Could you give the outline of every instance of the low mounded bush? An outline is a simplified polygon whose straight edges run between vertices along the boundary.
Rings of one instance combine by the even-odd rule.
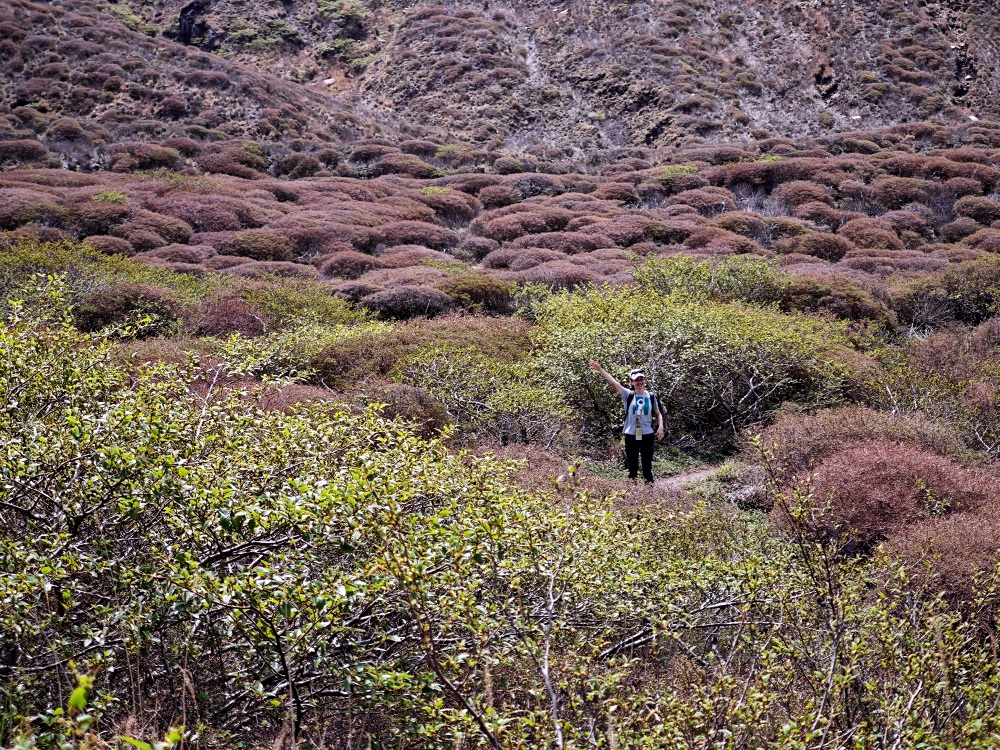
[[[83,242],[99,252],[108,255],[132,255],[135,251],[131,243],[124,239],[117,237],[106,235],[94,235],[83,238]]]
[[[453,299],[456,305],[468,309],[495,314],[506,314],[510,312],[516,287],[512,284],[483,274],[467,273],[447,278],[437,284],[437,288]]]
[[[432,317],[448,310],[454,305],[452,298],[444,292],[429,286],[420,286],[405,285],[369,295],[360,300],[360,305],[386,319],[405,319],[419,316]]]
[[[566,232],[551,232],[547,233],[526,235],[517,238],[510,245],[515,248],[544,248],[571,255],[579,253],[588,253],[603,248],[610,248],[615,247],[615,243],[608,237],[594,233]]]
[[[219,249],[219,253],[223,255],[233,255],[246,257],[261,261],[290,261],[292,257],[292,248],[287,238],[276,232],[264,229],[256,229],[237,232],[227,239]]]
[[[872,219],[855,219],[846,223],[838,230],[839,234],[845,237],[861,249],[903,250],[904,246],[902,240],[894,233],[890,224]]]
[[[384,246],[411,245],[419,245],[438,250],[442,250],[452,247],[458,243],[458,236],[450,230],[440,226],[417,221],[398,221],[386,224],[376,228],[373,233],[375,244]]]
[[[45,158],[48,152],[44,145],[35,140],[20,139],[22,140],[12,140],[0,141],[0,162],[34,162]]]
[[[810,181],[794,180],[780,185],[771,193],[773,197],[793,207],[815,202],[823,203],[832,206],[833,199],[827,190],[822,186]]]
[[[379,258],[355,251],[340,251],[323,257],[318,267],[322,275],[326,277],[337,277],[347,279],[356,279],[366,272],[376,269],[385,267],[385,265]]]
[[[987,226],[993,222],[1000,220],[1000,203],[983,197],[975,196],[967,196],[959,199],[955,204],[954,209],[958,214],[972,219],[982,225]]]
[[[949,458],[911,446],[880,442],[871,442],[841,448],[818,462],[811,474],[811,488],[814,500],[821,508],[828,503],[813,531],[818,535],[835,537],[846,551],[868,551],[875,544],[900,534],[908,528],[927,519],[952,513],[968,513],[976,511],[1000,491],[1000,486],[994,477],[965,467]]]
[[[268,328],[270,322],[257,306],[239,297],[227,297],[222,299],[206,300],[186,314],[188,325],[196,335],[222,337],[235,333],[250,337],[258,336],[264,334]]]
[[[147,284],[120,283],[90,293],[79,300],[73,309],[73,320],[80,330],[89,332],[96,331],[110,325],[130,324],[146,316],[153,317],[153,326],[143,326],[143,333],[147,335],[164,330],[179,316],[179,306],[168,290]]]
[[[817,232],[798,237],[790,238],[779,243],[781,250],[795,252],[815,257],[831,262],[836,262],[842,259],[849,253],[856,250],[856,246],[845,237],[828,233]]]

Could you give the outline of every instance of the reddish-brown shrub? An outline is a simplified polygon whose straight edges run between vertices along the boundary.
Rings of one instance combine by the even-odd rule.
[[[414,155],[395,152],[387,154],[379,159],[371,168],[372,175],[399,174],[418,179],[426,179],[440,175],[437,169],[428,164],[418,157]]]
[[[506,175],[511,175],[523,172],[525,167],[523,162],[515,158],[503,156],[496,159],[493,163],[493,167],[497,174]]]
[[[794,207],[793,212],[794,217],[814,222],[819,225],[825,226],[831,229],[835,229],[845,222],[844,213],[823,202],[808,202]]]
[[[970,195],[959,199],[954,206],[954,210],[961,215],[968,217],[985,226],[1000,219],[1000,203],[987,198]]]
[[[88,200],[77,204],[72,207],[71,223],[81,235],[102,235],[109,234],[113,228],[122,223],[132,211],[127,205]]]
[[[468,236],[454,250],[455,257],[459,259],[471,262],[479,262],[491,252],[499,248],[500,244],[494,240],[483,237]]]
[[[482,210],[482,204],[475,197],[457,190],[448,190],[444,192],[419,193],[415,197],[433,210],[440,221],[448,226],[460,226],[468,223]]]
[[[622,202],[628,204],[637,205],[639,201],[639,195],[636,187],[628,183],[620,182],[610,182],[599,185],[590,195],[599,200],[606,200]]]
[[[241,255],[214,255],[201,263],[202,265],[215,271],[220,271],[247,263],[253,263],[253,258],[245,258]]]
[[[568,289],[592,283],[598,279],[593,272],[571,262],[563,260],[553,260],[538,265],[519,274],[519,278],[530,282],[544,284],[555,289]]]
[[[542,248],[529,248],[519,249],[509,248],[511,255],[506,258],[506,267],[512,271],[523,271],[550,261],[566,259],[566,255],[559,251]],[[483,265],[487,267],[502,267],[496,265],[504,259],[498,256],[507,250],[491,254],[485,259]]]
[[[50,194],[39,191],[16,188],[14,189],[0,189],[0,229],[13,229],[23,225],[32,223],[44,226],[61,227],[66,225],[69,215],[69,210],[56,202]]]
[[[899,237],[893,232],[890,224],[871,219],[855,219],[846,223],[838,230],[841,235],[847,238],[860,248],[868,248],[894,250],[902,250],[904,246]]]
[[[332,253],[324,257],[321,265],[319,265],[320,273],[325,277],[337,277],[347,279],[356,279],[366,272],[375,269],[384,267],[384,263],[378,258],[355,251],[350,250]]]
[[[930,214],[929,210],[921,211],[909,209],[926,207],[912,206],[905,210],[891,211],[879,217],[879,220],[888,223],[901,238],[906,233],[911,233],[928,239],[933,233],[928,221],[927,215]]]
[[[337,289],[336,296],[353,302],[357,302],[366,297],[385,290],[383,287],[362,281],[354,281],[341,284]]]
[[[399,149],[392,146],[377,144],[363,144],[355,147],[347,156],[347,161],[358,163],[363,163],[374,162],[390,154],[394,154],[399,153]]]
[[[243,299],[236,297],[229,297],[221,299],[205,301],[191,310],[187,317],[188,324],[198,336],[226,336],[233,333],[239,333],[245,336],[257,336],[263,334],[268,328],[270,322],[257,306]]]
[[[845,267],[859,270],[878,276],[886,277],[898,271],[927,272],[940,270],[947,262],[942,258],[932,256],[917,250],[858,249],[849,253],[839,264]]]
[[[178,263],[199,264],[212,257],[216,254],[215,249],[207,245],[192,245],[170,244],[149,251],[143,255],[161,259],[168,262]]]
[[[512,213],[489,219],[477,227],[473,224],[487,238],[499,241],[510,241],[522,236],[560,230],[566,226],[570,217],[570,213],[557,209],[547,209],[539,206],[536,211]]]
[[[545,248],[572,255],[579,253],[591,252],[598,249],[615,247],[615,243],[609,238],[603,235],[595,233],[561,232],[551,232],[547,233],[525,235],[513,241],[512,246],[518,248]]]
[[[222,255],[235,255],[248,257],[260,261],[290,261],[292,257],[292,248],[287,238],[275,231],[264,229],[253,229],[235,233],[223,244],[219,251]]]
[[[46,130],[46,135],[50,138],[64,140],[85,140],[88,136],[86,131],[76,119],[71,117],[64,117],[56,120],[50,124]]]
[[[198,88],[219,88],[228,87],[230,81],[229,76],[225,73],[220,71],[204,70],[193,70],[183,75],[183,82],[188,85]]]
[[[718,216],[712,221],[712,225],[721,229],[753,239],[759,242],[770,238],[771,234],[770,228],[764,220],[756,214],[743,211],[731,211]]]
[[[446,311],[454,305],[452,298],[445,293],[432,287],[403,285],[389,290],[374,293],[363,298],[360,303],[364,307],[376,313],[381,317],[387,319],[404,319],[420,316],[432,317]]]
[[[876,411],[859,405],[851,405],[829,409],[824,409],[812,414],[779,412],[772,423],[762,434],[764,443],[772,454],[772,463],[781,482],[788,482],[795,475],[813,470],[823,460],[847,446],[868,443],[904,445],[931,452],[962,463],[969,463],[974,457],[964,446],[959,436],[952,429],[918,414],[907,416]]]
[[[374,242],[378,245],[386,246],[407,245],[420,245],[439,250],[454,246],[458,240],[457,234],[443,227],[416,221],[396,221],[377,227],[373,232]]]
[[[521,194],[508,185],[491,185],[479,191],[479,198],[485,208],[498,208],[502,206],[509,206],[520,202],[521,198]]]
[[[827,189],[815,182],[802,180],[795,180],[782,184],[775,188],[772,194],[773,198],[780,200],[792,207],[817,202],[833,206],[833,200]]]
[[[412,154],[422,157],[433,157],[441,146],[440,144],[425,140],[414,139],[401,142],[398,147],[403,153]]]
[[[1000,230],[994,229],[983,229],[965,238],[964,243],[968,246],[984,252],[993,253],[1000,253]]]
[[[934,183],[925,180],[913,178],[881,176],[872,184],[872,191],[879,202],[889,210],[898,209],[909,203],[922,203],[926,202],[935,189]]]
[[[108,149],[110,153],[117,154],[112,165],[112,170],[121,172],[137,170],[152,170],[160,168],[172,169],[178,166],[181,160],[181,154],[174,149],[148,143],[123,143],[121,144],[114,144]]]
[[[432,224],[437,224],[436,214],[432,209],[420,201],[405,195],[391,195],[378,200],[378,205],[389,207],[392,212],[385,214],[396,220],[417,221]],[[377,222],[377,216],[372,213],[373,224]],[[359,216],[359,222],[365,220]]]
[[[712,255],[752,253],[761,251],[761,247],[748,238],[717,227],[702,227],[693,231],[683,242],[686,247],[703,250]]]
[[[125,237],[137,231],[145,231],[155,233],[161,237],[168,243],[186,244],[190,239],[193,231],[190,225],[180,219],[140,209],[133,212],[127,222],[114,229],[112,234]]]
[[[380,261],[385,268],[402,268],[421,264],[428,260],[448,262],[455,259],[446,253],[415,245],[401,245],[383,249],[379,257]]]
[[[836,537],[847,549],[867,549],[871,545],[901,532],[908,526],[946,513],[975,511],[1000,490],[995,478],[962,466],[953,460],[916,447],[880,442],[873,442],[844,448],[819,461],[812,475],[812,487],[817,504],[829,502],[830,506],[813,532]]]
[[[144,284],[120,283],[93,292],[83,298],[74,306],[73,313],[74,321],[81,330],[91,332],[110,325],[127,323],[143,316],[154,316],[165,326],[177,318],[179,307],[168,291],[158,287]]]
[[[833,262],[837,262],[856,249],[855,245],[844,237],[828,233],[817,232],[802,236],[786,239],[779,243],[778,248],[781,252],[795,252]]]
[[[941,186],[948,194],[957,197],[961,197],[980,194],[984,188],[980,181],[966,177],[953,177],[943,182]]]
[[[89,245],[99,252],[109,255],[124,255],[128,256],[133,255],[134,251],[133,247],[127,240],[117,237],[105,235],[96,235],[83,238],[83,242]]]
[[[617,246],[626,247],[642,242],[651,241],[669,243],[681,242],[697,227],[693,223],[681,221],[675,222],[655,220],[647,216],[637,215],[624,215],[611,220],[599,220],[582,226],[576,225],[581,234],[597,236],[603,242],[608,239]]]
[[[181,98],[176,96],[167,96],[161,100],[156,110],[159,117],[169,119],[178,119],[183,117],[188,111],[188,102]]]
[[[121,236],[125,240],[138,252],[142,253],[168,244],[168,240],[155,232],[147,229],[134,227],[123,227],[115,230],[117,236]]]
[[[723,212],[735,210],[738,206],[735,197],[728,189],[718,187],[703,187],[679,193],[668,199],[668,204],[673,205],[681,204],[693,207],[701,214],[710,217]]]
[[[207,196],[183,193],[170,195],[152,202],[151,207],[159,213],[182,219],[199,232],[217,232],[259,227],[266,223],[266,214],[248,201],[227,196],[212,195],[210,200]]]
[[[964,216],[953,221],[943,225],[939,228],[939,232],[943,241],[951,243],[958,242],[965,238],[979,231],[983,227],[974,220],[968,217]]]
[[[401,286],[435,286],[439,282],[450,275],[444,270],[423,264],[413,264],[392,268],[375,269],[364,274],[359,280],[388,289]]]
[[[172,137],[164,140],[161,145],[174,149],[185,156],[194,156],[201,152],[201,143],[191,138],[183,137]]]
[[[263,177],[261,171],[240,161],[238,150],[232,150],[215,153],[203,154],[197,158],[198,165],[207,172],[223,174],[245,179],[259,179]]]
[[[25,140],[14,140],[0,141],[0,162],[31,162],[41,160],[47,155],[47,151],[44,145],[37,141],[24,139]]]
[[[892,554],[907,563],[916,583],[921,584],[935,594],[941,592],[951,603],[974,602],[981,594],[978,577],[995,571],[1000,548],[1000,512],[995,503],[987,503],[974,511],[951,513],[921,521],[890,536],[885,548]]]
[[[292,179],[299,179],[308,177],[318,174],[323,168],[323,164],[315,157],[307,154],[295,153],[287,156],[277,161],[274,167],[274,173],[278,175],[286,175]]]

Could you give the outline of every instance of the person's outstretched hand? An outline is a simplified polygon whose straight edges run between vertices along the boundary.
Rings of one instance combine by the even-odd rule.
[[[602,369],[598,362],[592,360],[588,362],[591,369],[598,372]]]

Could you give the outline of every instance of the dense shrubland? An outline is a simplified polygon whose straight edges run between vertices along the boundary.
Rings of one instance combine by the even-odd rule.
[[[141,1],[104,10],[86,3],[15,0],[0,12],[0,63],[10,82],[0,93],[0,600],[0,745],[22,747],[716,747],[986,747],[997,738],[997,457],[1000,452],[1000,127],[989,116],[994,39],[982,23],[952,47],[956,19],[892,1],[832,18],[792,2],[710,12],[683,1],[624,9],[574,0],[559,12],[530,3],[489,9],[322,1],[299,17],[269,5],[217,36],[196,24],[191,41],[235,59],[174,43],[170,2],[160,17]],[[620,401],[585,366],[594,357],[617,376],[644,365],[667,418],[657,474],[720,459],[722,468],[694,486],[633,487],[620,480]],[[813,36],[878,48],[870,72],[836,58],[799,56]],[[306,81],[328,75],[333,90],[356,89],[399,117],[352,107]],[[219,1],[202,21],[228,23],[233,7]]]
[[[802,487],[780,500],[791,539],[770,529],[765,517],[715,504],[619,512],[569,478],[545,494],[528,494],[512,481],[511,467],[494,459],[452,454],[443,443],[415,438],[403,423],[324,402],[288,412],[260,410],[260,399],[283,381],[261,381],[248,393],[216,386],[238,367],[223,361],[152,362],[121,355],[121,347],[144,323],[90,335],[74,329],[64,281],[37,279],[1,326],[3,404],[3,587],[0,627],[3,660],[5,743],[26,747],[97,746],[120,735],[134,742],[177,741],[204,747],[262,743],[346,747],[355,742],[453,747],[672,747],[702,743],[782,747],[898,745],[979,746],[996,732],[997,672],[982,618],[994,608],[993,585],[977,584],[954,610],[934,596],[935,580],[913,579],[889,557],[845,558],[829,536],[815,535],[816,513]],[[902,435],[952,459],[924,460],[928,495],[954,498],[956,515],[977,508],[976,473],[965,495],[950,495],[968,449],[928,421],[872,416],[867,435]],[[228,340],[232,363],[259,360]],[[780,423],[785,446],[797,435],[786,415]],[[933,521],[951,517],[939,501]],[[928,531],[911,517],[906,528]]]

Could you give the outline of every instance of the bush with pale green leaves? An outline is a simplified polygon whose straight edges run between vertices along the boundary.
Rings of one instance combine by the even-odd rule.
[[[502,362],[484,355],[475,348],[459,348],[437,345],[419,350],[399,364],[398,368],[403,378],[411,384],[424,388],[445,407],[456,426],[455,437],[462,441],[485,434],[505,445],[511,443],[552,442],[572,420],[573,415],[569,404],[558,387],[545,380],[537,362],[528,357],[512,362]]]
[[[850,348],[841,325],[808,317],[781,313],[772,309],[699,299],[686,293],[667,295],[648,288],[621,288],[557,294],[536,305],[539,368],[585,416],[590,433],[606,437],[621,421],[622,404],[612,389],[588,368],[587,361],[597,359],[626,386],[629,369],[643,366],[664,413],[667,440],[681,447],[724,447],[744,429],[762,422],[786,401],[815,406],[838,402],[851,373],[843,361]]]

